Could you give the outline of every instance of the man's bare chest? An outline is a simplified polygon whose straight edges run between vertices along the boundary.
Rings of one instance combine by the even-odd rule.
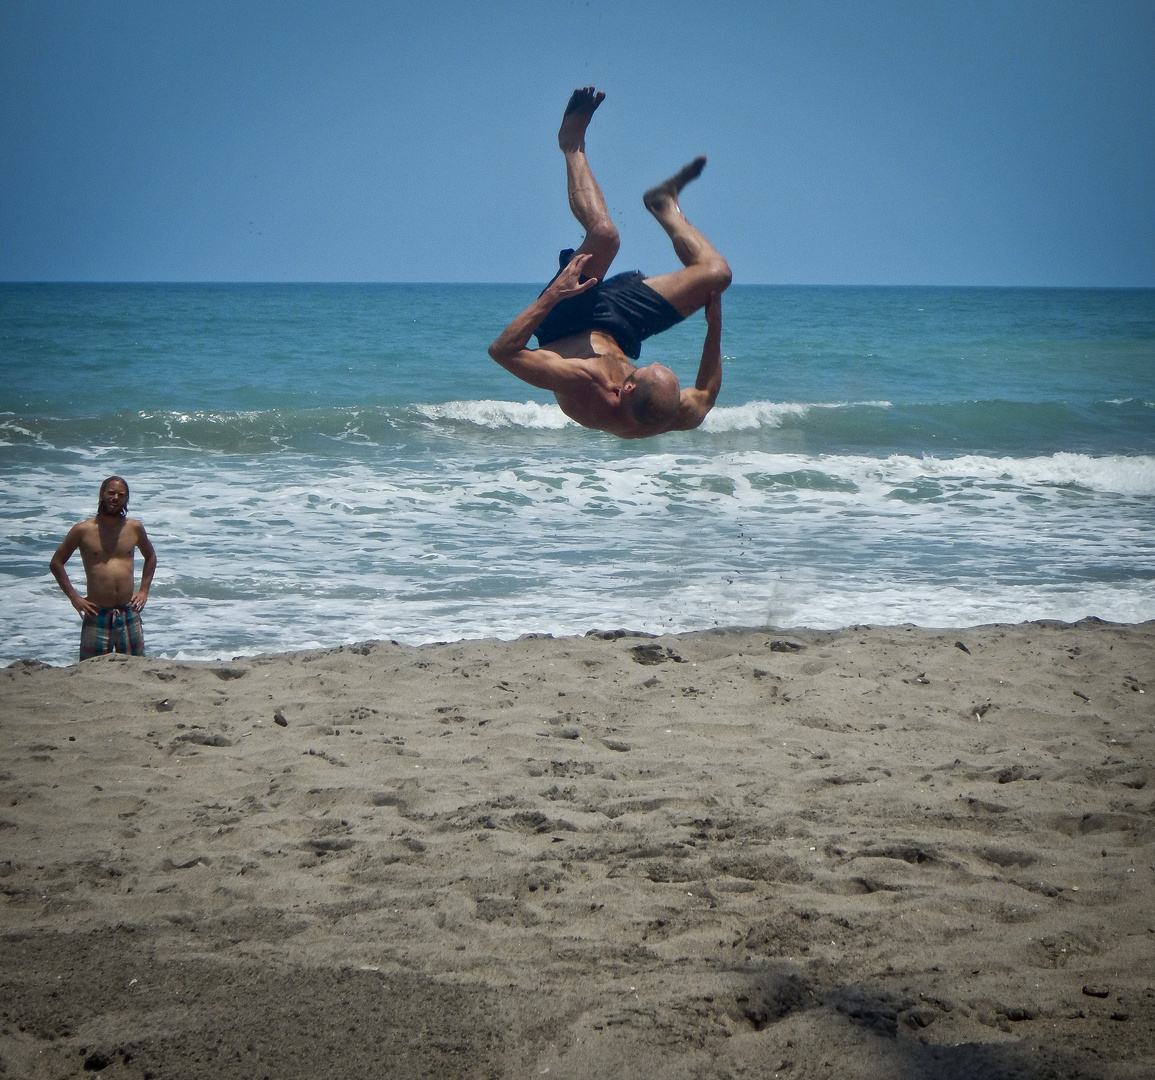
[[[136,545],[135,531],[126,523],[122,522],[115,526],[94,526],[89,530],[82,543],[82,553],[86,560],[98,563],[133,559]]]

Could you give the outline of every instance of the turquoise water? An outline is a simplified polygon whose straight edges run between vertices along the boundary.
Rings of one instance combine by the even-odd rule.
[[[724,383],[718,405],[701,429],[630,444],[571,425],[546,394],[519,382],[487,358],[486,346],[537,291],[538,285],[157,285],[0,285],[0,570],[11,628],[0,661],[31,655],[63,663],[75,656],[76,617],[47,572],[47,560],[70,524],[92,513],[100,479],[121,472],[161,559],[144,622],[152,653],[203,658],[388,637],[410,642],[533,632],[580,633],[594,626],[681,630],[729,624],[838,626],[864,622],[957,625],[1035,618],[1145,620],[1155,613],[1155,290],[732,287],[724,297]],[[643,361],[662,360],[692,382],[705,328],[701,315],[644,344]]]

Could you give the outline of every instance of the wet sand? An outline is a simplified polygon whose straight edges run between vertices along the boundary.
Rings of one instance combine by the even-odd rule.
[[[1089,621],[965,629],[728,630],[655,639],[634,636],[472,641],[410,649],[390,642],[213,664],[107,656],[62,670],[24,661],[0,672],[0,1077],[687,1077],[1149,1077],[1155,1074],[1155,623],[1124,627]]]

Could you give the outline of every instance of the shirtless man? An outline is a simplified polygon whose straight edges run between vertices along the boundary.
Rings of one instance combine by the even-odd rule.
[[[581,425],[630,439],[697,427],[713,406],[721,386],[721,294],[732,280],[728,263],[684,216],[677,199],[683,187],[700,174],[707,160],[700,156],[666,181],[644,193],[644,204],[667,232],[684,269],[646,279],[639,271],[604,278],[619,248],[619,236],[585,155],[585,131],[604,94],[589,87],[573,91],[557,139],[565,157],[570,208],[586,232],[580,248],[561,252],[561,270],[533,304],[517,317],[488,350],[494,360],[526,382],[553,392],[563,412]],[[704,306],[708,329],[694,389],[681,389],[675,372],[658,363],[636,367],[642,340],[672,326]],[[530,337],[536,334],[539,348],[528,348]]]
[[[129,491],[127,483],[119,476],[111,476],[100,487],[97,515],[74,525],[50,561],[50,570],[63,591],[83,619],[79,660],[112,652],[144,655],[143,632],[139,613],[145,605],[157,562],[155,551],[140,521],[127,518]],[[69,579],[64,565],[79,547],[87,580],[87,597],[82,597]],[[134,592],[134,556],[138,547],[144,559],[140,589]]]

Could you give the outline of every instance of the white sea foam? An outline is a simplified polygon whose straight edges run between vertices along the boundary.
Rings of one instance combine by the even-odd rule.
[[[7,477],[0,576],[10,628],[0,659],[32,655],[63,662],[75,655],[76,619],[47,571],[47,559],[72,523],[92,513],[97,484],[109,470],[131,476],[134,514],[143,518],[161,559],[144,622],[151,652],[203,658],[390,637],[409,642],[530,632],[581,633],[595,626],[681,631],[726,624],[839,626],[858,622],[956,625],[1035,618],[1140,620],[1155,617],[1155,584],[1150,578],[1155,520],[1153,458],[1065,454],[1025,458],[771,454],[763,452],[646,452],[631,444],[574,462],[551,448],[511,459],[508,450],[471,439],[456,459],[443,454],[396,464],[385,451],[365,461],[268,454],[251,458],[156,455],[127,462],[121,457],[12,470]]]
[[[886,482],[910,483],[921,477],[957,484],[974,482],[993,483],[1012,483],[1049,488],[1074,486],[1090,491],[1133,496],[1155,496],[1155,455],[1111,455],[1097,456],[1064,452],[1046,456],[1023,458],[965,455],[947,457],[892,455],[884,459],[838,458],[825,459],[833,468],[841,470],[849,466],[845,474],[850,475],[863,469]]]
[[[781,403],[766,401],[755,401],[736,406],[717,406],[708,413],[702,425],[703,430],[714,432],[726,432],[780,427],[786,416],[805,416],[809,409],[807,405],[791,403]]]
[[[846,409],[855,407],[889,409],[893,407],[891,402],[883,400],[851,401],[816,403],[775,402],[758,400],[735,406],[717,406],[707,416],[702,425],[703,430],[715,432],[733,432],[780,428],[787,417],[805,417],[813,409]]]
[[[488,400],[454,401],[437,404],[422,404],[413,406],[420,413],[433,420],[463,421],[487,428],[519,427],[550,430],[560,429],[574,424],[556,404],[544,404],[531,401],[517,402],[486,399]]]
[[[1134,496],[1155,496],[1155,457],[1148,455],[1091,457],[1087,455],[1070,453],[1058,453],[1048,458],[1026,458],[1012,473],[1028,482],[1048,484],[1073,484],[1088,490]]]
[[[415,405],[417,411],[432,420],[463,421],[490,428],[515,427],[557,429],[575,425],[555,404],[493,400],[475,400]],[[807,404],[787,402],[754,401],[735,406],[717,406],[708,414],[702,426],[704,430],[715,432],[748,431],[779,428],[786,417],[805,417],[811,409],[838,409],[855,407],[892,408],[889,401],[872,400],[868,401]]]
[[[51,449],[50,445],[44,440],[41,434],[34,432],[28,428],[12,421],[5,420],[0,422],[0,431],[10,432],[34,443],[43,448]],[[13,445],[7,439],[3,445]]]

